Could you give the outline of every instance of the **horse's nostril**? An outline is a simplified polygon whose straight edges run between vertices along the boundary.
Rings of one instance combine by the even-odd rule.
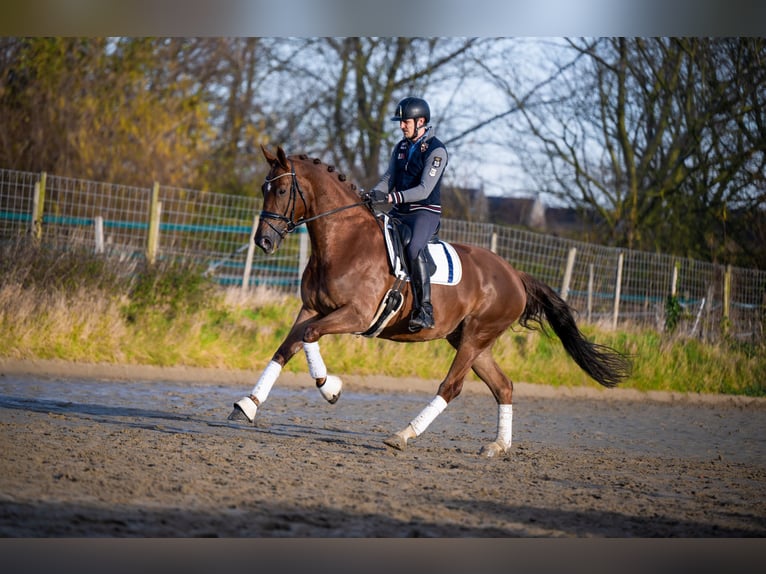
[[[273,244],[271,240],[266,237],[263,237],[256,241],[256,245],[262,249],[266,254],[270,253],[273,249]]]

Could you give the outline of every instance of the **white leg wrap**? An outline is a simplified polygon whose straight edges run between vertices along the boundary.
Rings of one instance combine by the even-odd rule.
[[[332,404],[336,403],[340,396],[342,389],[342,381],[339,377],[332,375],[327,375],[327,376],[323,384],[318,388],[323,398]]]
[[[327,376],[327,370],[324,362],[319,350],[319,346],[318,342],[308,343],[304,341],[303,346],[307,361],[310,375],[315,379],[321,379]]]
[[[254,387],[251,394],[257,398],[260,404],[263,404],[266,400],[270,391],[280,374],[282,369],[281,365],[272,359],[264,370],[255,386]]]
[[[497,441],[505,450],[510,449],[512,442],[512,426],[513,408],[512,404],[502,404],[498,406],[498,418]]]
[[[410,424],[418,437],[423,432],[424,432],[430,424],[434,421],[437,416],[443,412],[447,405],[447,403],[441,396],[437,395],[421,412],[419,415],[414,418]]]

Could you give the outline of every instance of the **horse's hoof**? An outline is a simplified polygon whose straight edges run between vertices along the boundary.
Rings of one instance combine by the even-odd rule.
[[[407,445],[407,439],[398,434],[395,434],[383,440],[384,444],[397,450],[404,451]]]
[[[481,448],[480,455],[481,455],[487,458],[493,458],[505,454],[507,451],[501,445],[496,442],[493,442]]]
[[[245,397],[234,403],[232,411],[228,417],[228,420],[233,421],[253,423],[257,409],[257,405],[255,403],[250,397]]]
[[[252,421],[248,419],[247,415],[243,411],[239,406],[235,406],[232,411],[228,417],[228,421],[243,422],[252,423]]]
[[[342,381],[339,377],[332,375],[328,375],[318,387],[321,394],[330,404],[335,404],[340,398],[342,390]]]

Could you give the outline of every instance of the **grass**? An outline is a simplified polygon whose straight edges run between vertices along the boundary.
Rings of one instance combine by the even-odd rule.
[[[298,299],[257,288],[243,296],[239,289],[223,289],[204,279],[200,270],[190,263],[162,262],[152,268],[136,262],[127,274],[109,261],[77,249],[53,250],[20,243],[0,247],[0,357],[172,366],[179,365],[228,369],[258,370],[265,367],[291,326],[300,305]],[[716,344],[639,329],[626,329],[616,332],[588,324],[580,326],[589,339],[616,348],[634,357],[634,375],[622,385],[633,389],[766,396],[766,360],[763,345],[726,342]],[[340,374],[400,376],[442,379],[455,353],[444,340],[411,345],[347,335],[323,337],[320,344],[330,371]],[[499,339],[494,349],[497,362],[513,380],[562,386],[597,385],[569,359],[558,339],[515,326]],[[287,371],[305,372],[308,368],[301,352],[286,366]]]

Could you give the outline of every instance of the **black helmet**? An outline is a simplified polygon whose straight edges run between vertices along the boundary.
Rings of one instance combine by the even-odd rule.
[[[397,106],[395,114],[391,119],[393,121],[403,121],[409,119],[415,119],[423,116],[427,125],[430,121],[430,109],[428,103],[422,99],[414,97],[408,97],[401,100]]]

